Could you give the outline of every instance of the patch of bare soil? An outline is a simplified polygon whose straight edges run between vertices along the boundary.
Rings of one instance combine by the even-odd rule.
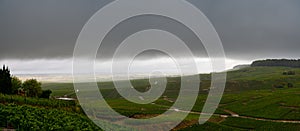
[[[174,131],[186,128],[191,126],[199,122],[197,121],[199,120],[190,120],[188,121],[186,120],[182,122],[173,129],[171,130]]]
[[[291,109],[300,109],[300,107],[298,106],[282,106],[280,107]]]
[[[131,118],[140,119],[147,119],[155,117],[159,115],[160,114],[136,114],[132,116],[131,117]]]
[[[207,121],[214,123],[219,123],[223,122],[226,118],[222,117],[212,117]]]

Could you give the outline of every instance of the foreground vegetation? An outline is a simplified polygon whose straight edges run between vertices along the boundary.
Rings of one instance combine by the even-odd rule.
[[[10,104],[6,105],[0,104],[0,118],[1,116],[0,123],[2,127],[6,126],[21,130],[88,130],[86,131],[95,130],[100,130],[100,128],[93,124],[86,116],[73,113],[69,113],[69,112],[56,109],[48,109],[36,107],[29,106],[25,105],[21,106],[13,104]]]

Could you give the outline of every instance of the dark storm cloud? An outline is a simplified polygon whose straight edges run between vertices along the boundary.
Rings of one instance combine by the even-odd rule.
[[[227,57],[238,59],[251,59],[273,57],[299,57],[300,39],[300,0],[205,0],[191,0],[191,2],[201,9],[213,23],[222,40]],[[31,59],[40,58],[68,58],[72,57],[74,46],[78,35],[82,27],[89,18],[99,9],[109,2],[108,0],[26,0],[22,1],[18,0],[0,0],[0,59],[20,59],[27,58]],[[193,45],[193,43],[199,44],[195,41],[188,45],[192,48],[201,50],[201,46]]]
[[[225,51],[228,57],[235,58],[249,59],[273,57],[276,58],[288,57],[292,58],[295,57],[299,58],[300,38],[300,0],[226,0],[214,0],[206,1],[205,5],[195,0],[192,2],[197,5],[209,18],[214,25],[221,38],[224,45]]]
[[[60,58],[71,57],[76,40],[77,37],[82,27],[89,18],[100,8],[110,1],[98,0],[0,0],[0,41],[1,45],[0,52],[0,59],[7,58],[14,58],[18,59],[23,58]]]

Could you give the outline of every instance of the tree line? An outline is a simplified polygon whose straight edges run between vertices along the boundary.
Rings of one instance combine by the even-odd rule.
[[[287,67],[300,68],[300,59],[296,60],[297,59],[269,59],[265,60],[261,60],[255,61],[251,64],[252,67],[259,66],[280,66]]]
[[[17,77],[11,75],[9,68],[4,65],[2,69],[0,69],[0,93],[4,94],[13,95],[21,95],[29,97],[50,98],[49,97],[52,92],[51,90],[42,90],[42,84],[35,79],[30,79],[23,82]]]

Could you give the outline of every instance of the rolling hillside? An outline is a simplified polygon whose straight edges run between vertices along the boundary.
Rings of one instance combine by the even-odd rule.
[[[212,130],[264,130],[266,129],[279,130],[283,127],[288,130],[295,130],[300,129],[300,68],[280,67],[250,67],[228,72],[226,88],[225,93],[219,106],[213,117],[208,122],[203,125],[197,125],[198,118],[207,96],[207,90],[210,86],[210,74],[201,74],[201,87],[197,101],[190,115],[179,125],[174,130],[197,130],[201,129]],[[109,104],[113,109],[126,116],[139,119],[158,115],[169,109],[176,100],[180,86],[180,78],[168,78],[168,82],[167,87],[162,97],[153,103],[144,105],[132,103],[121,97],[113,87],[113,83],[111,82],[98,83],[101,92],[104,96]],[[61,84],[53,83],[43,84],[43,89],[52,89],[54,97],[56,95],[70,94],[73,89],[72,83],[65,83]],[[148,80],[133,80],[131,81],[135,89],[143,92],[147,90],[150,84],[149,84]],[[69,96],[75,97],[75,93]],[[290,74],[287,72],[294,72]]]
[[[288,88],[288,84],[292,85],[292,87],[300,87],[300,68],[280,67],[249,67],[238,70],[232,71],[227,72],[227,80],[226,87],[225,91],[233,93],[234,92],[240,92],[252,90],[273,89],[282,85],[284,88]],[[71,97],[75,97],[73,89],[73,83],[43,83],[43,89],[51,89],[53,92],[52,96],[62,96],[69,93]],[[200,92],[205,93],[204,89],[205,90],[210,87],[210,80],[211,78],[209,74],[200,74],[201,81],[201,85]],[[180,78],[168,78],[168,85],[166,91],[170,91],[179,90]],[[132,83],[137,90],[141,91],[145,90],[149,87],[150,83],[146,80],[132,80]],[[98,86],[105,91],[110,92],[114,86],[112,82],[103,82],[98,84]],[[295,72],[295,75],[284,75],[284,72],[289,72],[287,71],[291,71]]]

